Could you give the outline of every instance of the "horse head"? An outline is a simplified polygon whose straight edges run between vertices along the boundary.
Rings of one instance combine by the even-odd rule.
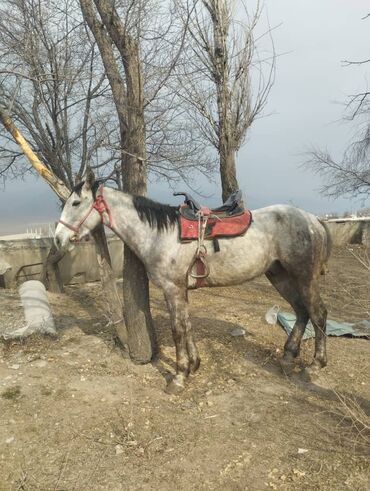
[[[93,172],[88,170],[83,181],[75,186],[65,204],[58,224],[56,229],[54,238],[55,244],[58,249],[65,249],[69,251],[73,249],[76,243],[89,234],[101,221],[101,217],[99,212],[94,207],[96,190],[99,184],[95,179]]]

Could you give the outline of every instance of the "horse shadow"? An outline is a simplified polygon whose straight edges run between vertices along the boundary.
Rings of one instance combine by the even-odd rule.
[[[95,297],[87,290],[80,291],[79,289],[73,288],[74,289],[65,293],[74,301],[78,308],[78,312],[69,314],[67,313],[60,313],[54,314],[55,323],[58,331],[63,331],[77,326],[85,334],[89,336],[97,336],[107,343],[107,341],[111,342],[115,340],[116,336],[114,326],[109,323],[108,316],[104,316],[104,311],[97,305]]]
[[[207,357],[219,365],[220,361],[220,354],[217,348],[217,343],[227,348],[229,354],[239,355],[241,360],[249,362],[257,368],[266,372],[309,394],[315,394],[321,398],[330,401],[338,401],[338,395],[335,390],[323,386],[312,381],[304,380],[297,371],[289,377],[282,372],[276,351],[277,347],[282,351],[282,345],[266,346],[257,334],[249,332],[246,328],[238,323],[207,317],[191,316],[196,342],[202,342],[206,345]],[[60,314],[55,316],[56,325],[60,329],[68,329],[77,325],[85,334],[100,337],[105,343],[115,344],[115,332],[113,326],[106,325],[104,316],[96,304],[94,296],[85,291],[83,293],[75,290],[72,295],[74,300],[88,316],[83,318],[76,315]],[[158,313],[154,318],[155,330],[157,335],[159,350],[152,364],[166,382],[170,381],[176,371],[175,352],[169,317],[160,300],[152,300],[152,304],[156,307]],[[341,390],[341,396],[355,401],[365,414],[370,416],[370,401],[360,396]],[[233,329],[242,327],[247,331],[244,336],[234,338],[229,334]],[[215,377],[223,370],[225,376],[231,375],[226,366],[221,366]],[[173,357],[167,354],[168,348],[173,351]],[[216,341],[216,345],[212,341]]]
[[[256,343],[257,337],[252,333],[247,331],[243,325],[245,332],[244,336],[236,337],[231,337],[230,332],[241,327],[240,323],[205,317],[192,316],[191,318],[196,344],[202,343],[206,345],[207,358],[214,360],[216,364],[220,362],[220,353],[215,345],[221,345],[229,352],[240,353],[241,359],[249,361],[245,354],[250,354],[250,358],[257,365],[267,359],[271,358],[272,354],[271,350],[261,344]],[[172,336],[170,322],[168,316],[159,314],[154,319],[159,347],[159,350],[156,358],[152,364],[164,378],[168,382],[176,371],[175,348]],[[276,368],[270,367],[274,372],[279,373],[279,365],[276,363]],[[173,358],[167,354],[169,348],[173,354]],[[222,369],[227,370],[227,367],[223,366]],[[200,368],[202,371],[202,362]]]
[[[277,347],[282,350],[282,346],[266,346],[258,339],[258,335],[247,331],[244,336],[233,338],[229,335],[233,329],[242,327],[239,324],[223,320],[192,316],[192,323],[195,333],[196,342],[206,342],[207,358],[216,363],[220,363],[220,354],[216,347],[218,343],[227,348],[229,353],[233,351],[235,355],[239,354],[241,361],[251,364],[259,371],[264,371],[275,377],[276,383],[285,382],[291,388],[298,389],[309,396],[313,394],[326,401],[338,402],[340,397],[344,400],[352,401],[368,416],[370,416],[370,401],[362,396],[340,389],[340,394],[334,389],[320,384],[320,374],[318,375],[319,381],[310,381],[305,378],[304,366],[301,362],[297,361],[297,370],[290,375],[285,374],[281,368],[280,359],[276,352]],[[166,348],[171,347],[175,354],[174,345],[172,339],[169,319],[160,315],[155,318],[156,329],[160,346]],[[153,365],[166,381],[170,381],[176,370],[175,358],[168,357],[161,349]],[[220,376],[222,370],[224,378],[232,377],[232,372],[228,372],[228,366],[220,366],[216,377]],[[211,343],[211,339],[217,342]],[[199,369],[202,370],[202,362]],[[210,338],[210,327],[212,333]]]

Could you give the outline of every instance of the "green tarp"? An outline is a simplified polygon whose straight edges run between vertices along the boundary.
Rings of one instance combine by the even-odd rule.
[[[365,320],[354,323],[339,322],[327,319],[326,334],[330,336],[343,336],[364,337],[370,339],[370,320]],[[278,312],[278,319],[279,322],[287,333],[290,334],[294,325],[296,318],[294,314],[285,312]],[[304,334],[303,339],[315,337],[314,329],[310,320]]]

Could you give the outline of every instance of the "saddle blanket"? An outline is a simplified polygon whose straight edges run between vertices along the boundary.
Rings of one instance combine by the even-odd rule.
[[[238,214],[230,216],[218,216],[216,217],[212,215],[208,218],[204,235],[204,239],[209,239],[227,237],[235,237],[244,234],[249,227],[252,220],[252,216],[250,210],[245,210]],[[198,239],[198,219],[185,217],[180,211],[179,217],[180,235],[180,240],[184,242]]]

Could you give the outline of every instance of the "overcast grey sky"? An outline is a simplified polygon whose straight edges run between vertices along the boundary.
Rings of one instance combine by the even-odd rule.
[[[306,159],[305,154],[312,146],[329,149],[338,158],[354,133],[355,127],[352,123],[342,122],[346,96],[369,88],[370,65],[344,67],[342,60],[368,59],[370,55],[370,19],[361,20],[370,10],[369,2],[364,0],[266,0],[265,4],[271,26],[281,25],[273,33],[275,48],[278,54],[276,80],[265,111],[266,116],[256,121],[251,129],[246,143],[238,155],[238,180],[247,198],[247,204],[251,209],[277,203],[292,203],[313,212],[354,210],[370,203],[347,199],[329,200],[323,198],[318,192],[321,180],[299,166]],[[27,223],[51,221],[59,216],[58,204],[53,194],[40,179],[29,178],[24,182],[7,182],[5,189],[0,188],[0,233],[23,231]],[[163,202],[175,203],[171,190],[165,183],[151,183],[148,195]],[[220,187],[217,178],[215,184],[197,179],[197,185],[210,198],[206,201],[212,206],[220,202]],[[178,184],[177,189],[185,189],[184,185]]]

